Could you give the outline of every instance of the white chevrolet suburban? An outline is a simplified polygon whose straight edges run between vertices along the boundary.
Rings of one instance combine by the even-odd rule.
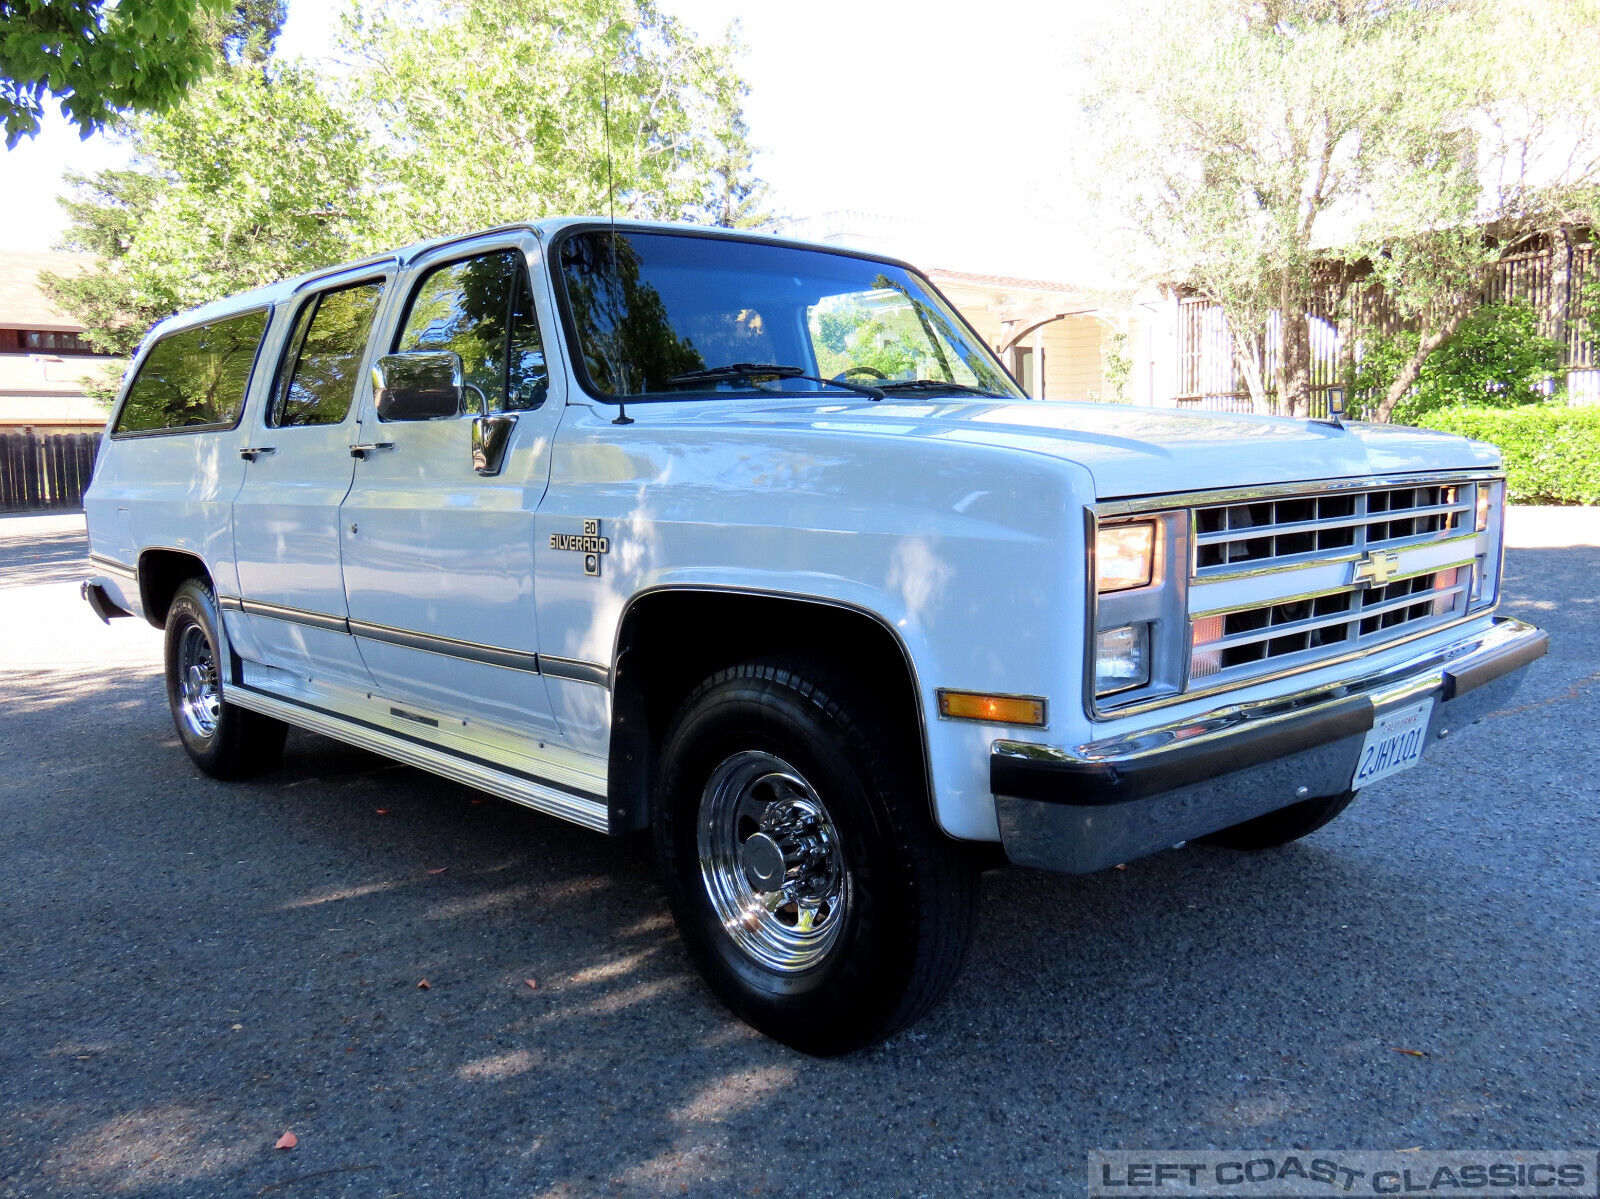
[[[812,1053],[840,1053],[886,1035],[927,1011],[955,976],[972,933],[978,870],[991,861],[1091,872],[1194,839],[1249,850],[1281,845],[1326,824],[1364,787],[1417,765],[1426,746],[1502,703],[1546,641],[1538,629],[1497,615],[1504,480],[1492,447],[1406,428],[1031,401],[927,279],[902,262],[759,236],[674,226],[559,219],[433,242],[222,300],[158,324],[129,368],[86,500],[93,570],[83,592],[101,618],[134,614],[165,630],[166,687],[178,736],[202,772],[226,779],[271,767],[292,723],[605,833],[652,829],[664,884],[686,948],[716,994],[759,1030]]]

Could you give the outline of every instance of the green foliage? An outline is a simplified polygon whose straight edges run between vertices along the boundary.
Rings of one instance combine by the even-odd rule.
[[[0,115],[8,149],[37,132],[46,97],[57,97],[62,113],[87,136],[115,122],[126,111],[151,111],[167,108],[213,68],[217,51],[209,32],[230,6],[229,0],[0,0]]]
[[[1418,357],[1444,341],[1476,300],[1496,249],[1486,243],[1485,228],[1506,240],[1594,215],[1600,186],[1600,92],[1594,87],[1590,49],[1600,32],[1600,0],[1430,0],[1426,3],[1353,3],[1349,0],[1127,0],[1107,8],[1104,36],[1085,41],[1084,139],[1107,228],[1131,228],[1126,265],[1160,282],[1183,280],[1222,307],[1234,332],[1237,366],[1258,405],[1266,397],[1265,331],[1275,311],[1285,312],[1278,386],[1291,406],[1309,385],[1310,334],[1301,314],[1310,304],[1314,263],[1368,263],[1393,304],[1422,326]],[[1414,362],[1396,376],[1397,395],[1407,392]]]
[[[606,114],[613,148],[609,175],[617,214],[739,225],[760,224],[764,185],[754,178],[731,36],[702,42],[647,0],[456,0],[425,17],[406,0],[380,0],[351,18],[346,35],[359,63],[338,81],[270,58],[287,8],[282,0],[238,0],[209,13],[198,36],[216,49],[222,65],[167,112],[136,117],[127,124],[135,155],[133,168],[74,178],[63,248],[93,252],[100,268],[79,278],[45,280],[56,301],[86,325],[88,338],[101,350],[125,355],[155,320],[224,295],[410,241],[558,213],[607,212]]]
[[[1481,307],[1463,320],[1453,337],[1424,360],[1411,393],[1394,408],[1393,420],[1413,424],[1424,414],[1455,405],[1478,405],[1504,408],[1546,401],[1557,384],[1566,358],[1563,345],[1539,333],[1537,314],[1525,300]],[[1380,402],[1401,370],[1416,352],[1420,335],[1411,330],[1389,336],[1371,335],[1363,341],[1362,356],[1354,374],[1352,415],[1358,415]]]
[[[1129,385],[1132,373],[1133,361],[1129,351],[1129,334],[1122,331],[1112,331],[1107,336],[1102,358],[1102,374],[1107,394],[1098,398],[1104,402],[1117,403],[1130,403]]]
[[[140,118],[133,127],[136,169],[73,178],[78,193],[66,204],[70,220],[63,247],[95,253],[100,267],[78,278],[45,277],[45,286],[63,307],[85,323],[88,340],[107,353],[129,353],[149,325],[173,312],[348,258],[368,246],[378,201],[369,185],[377,159],[365,134],[308,70],[278,66],[269,71],[231,65],[199,85],[172,112]]]
[[[852,293],[826,298],[811,311],[809,325],[819,374],[832,378],[843,374],[869,384],[875,376],[890,380],[929,379],[958,383],[1004,394],[1009,387],[999,374],[979,359],[966,359],[954,349],[966,340],[941,309],[928,303],[882,273],[875,278],[875,291]]]
[[[819,373],[831,378],[851,368],[867,368],[886,378],[917,378],[919,363],[929,356],[929,341],[908,309],[870,310],[862,303],[852,300],[818,308],[815,316],[814,341]],[[865,373],[851,376],[871,382]]]
[[[260,67],[271,59],[288,16],[288,0],[233,0],[232,4],[219,13],[209,16],[206,26],[206,37],[226,62]]]
[[[1600,406],[1569,407],[1559,404],[1541,404],[1510,408],[1452,407],[1429,413],[1420,421],[1426,427],[1489,442],[1499,447],[1504,457],[1510,500],[1522,503],[1600,504]]]
[[[659,12],[652,0],[452,0],[428,14],[404,0],[389,0],[355,16],[346,27],[347,48],[365,65],[353,81],[352,96],[368,127],[384,130],[391,163],[380,241],[397,244],[423,237],[564,213],[586,213],[744,225],[759,223],[761,188],[750,175],[751,152],[741,109],[746,87],[731,66],[736,47],[731,38],[698,40],[679,20]]]

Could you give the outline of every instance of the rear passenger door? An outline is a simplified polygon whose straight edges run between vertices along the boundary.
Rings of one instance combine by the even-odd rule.
[[[234,532],[241,605],[255,645],[241,638],[240,652],[290,676],[266,681],[297,689],[306,678],[370,691],[373,683],[354,640],[348,633],[341,558],[340,508],[349,490],[362,438],[358,400],[370,362],[369,341],[386,296],[387,275],[369,269],[318,283],[315,291],[296,296],[266,405],[258,405],[251,434],[241,451],[247,460],[245,480],[234,504]]]
[[[426,719],[449,719],[463,735],[492,747],[500,741],[496,729],[541,741],[556,731],[539,664],[533,587],[534,514],[548,483],[550,446],[563,398],[552,394],[541,320],[522,239],[459,244],[424,257],[403,276],[404,304],[384,351],[457,354],[467,399],[462,411],[429,419],[380,421],[368,395],[366,420],[372,439],[387,445],[357,464],[353,486],[342,510],[344,581],[352,630],[376,681],[386,694],[411,702]],[[484,410],[509,433],[497,473],[480,473],[474,458],[473,422]]]

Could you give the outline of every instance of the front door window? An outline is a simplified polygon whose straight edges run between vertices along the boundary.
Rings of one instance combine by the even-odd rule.
[[[459,354],[470,398],[475,404],[480,395],[491,411],[524,410],[540,407],[548,391],[548,373],[524,262],[518,251],[504,250],[441,266],[428,273],[416,288],[395,351],[452,351]]]

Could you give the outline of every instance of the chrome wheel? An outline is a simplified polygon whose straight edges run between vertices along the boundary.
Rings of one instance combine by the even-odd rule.
[[[221,713],[221,700],[214,651],[204,629],[198,623],[191,623],[183,630],[178,648],[178,714],[189,732],[198,739],[210,738],[215,732]]]
[[[724,931],[739,949],[758,964],[780,973],[797,973],[820,963],[837,940],[850,904],[851,881],[834,823],[810,784],[789,764],[767,752],[745,751],[730,756],[713,770],[700,797],[697,827],[698,853],[703,884]]]

